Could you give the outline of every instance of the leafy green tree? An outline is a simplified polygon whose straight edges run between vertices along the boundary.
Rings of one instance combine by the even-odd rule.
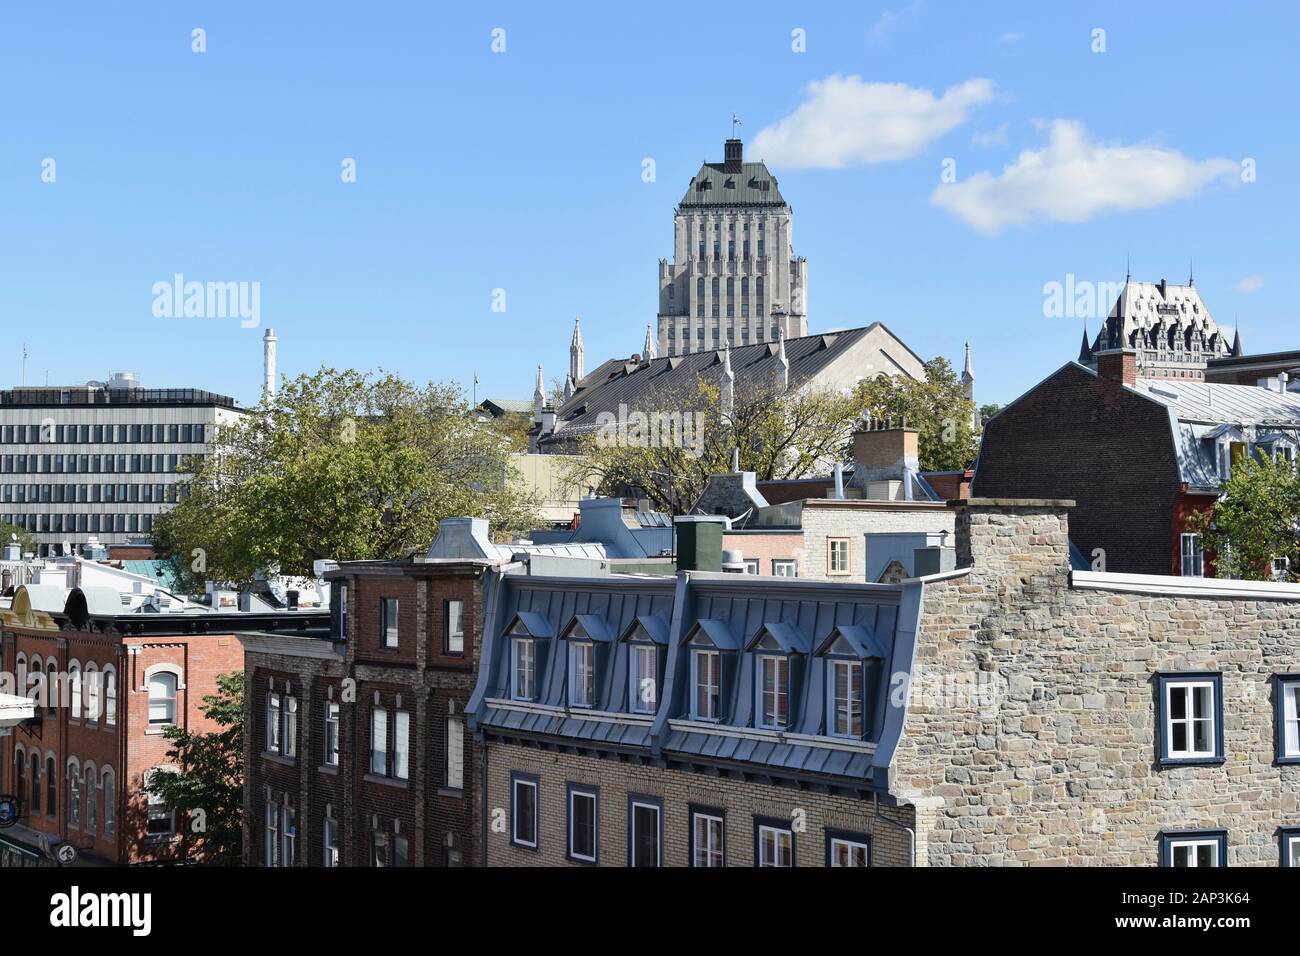
[[[979,406],[979,419],[981,428],[993,417],[1001,411],[1002,405],[994,403],[984,404]]]
[[[171,743],[167,758],[178,768],[178,772],[155,772],[147,779],[146,788],[176,812],[179,821],[187,821],[187,832],[195,857],[205,863],[234,866],[240,864],[242,849],[242,806],[244,775],[243,675],[239,672],[217,675],[217,694],[204,696],[203,714],[218,727],[211,732],[192,732],[175,725],[164,728],[163,735]]]
[[[489,518],[495,531],[526,530],[536,525],[533,499],[506,479],[511,440],[469,413],[458,386],[433,384],[418,386],[391,374],[324,369],[286,382],[275,400],[217,432],[214,454],[186,465],[190,475],[180,504],[155,522],[155,547],[171,562],[182,590],[198,589],[206,580],[245,582],[258,570],[277,568],[284,574],[310,574],[315,559],[399,559],[428,546],[444,516],[469,515]]]
[[[1188,519],[1187,530],[1201,535],[1202,546],[1213,561],[1218,576],[1254,580],[1266,580],[1275,577],[1274,561],[1283,559],[1279,577],[1290,582],[1300,581],[1300,474],[1294,464],[1260,455],[1245,458],[1234,464],[1229,478],[1222,486],[1223,495],[1211,511],[1195,512]]]
[[[957,374],[945,358],[936,357],[925,364],[926,376],[922,381],[902,376],[883,376],[859,383],[853,398],[865,418],[905,424],[918,430],[919,459],[921,470],[938,471],[963,469],[973,463],[979,445],[972,427],[973,403],[966,398]]]
[[[16,540],[24,553],[35,552],[35,542],[33,537],[24,529],[9,523],[0,522],[0,545],[11,541]]]
[[[850,398],[833,392],[790,393],[771,385],[736,389],[730,416],[722,415],[719,383],[698,378],[691,383],[653,396],[653,409],[632,410],[626,429],[612,424],[581,437],[574,451],[579,455],[567,480],[595,487],[600,494],[645,496],[657,509],[673,514],[684,514],[699,499],[712,475],[731,470],[733,450],[739,449],[741,469],[755,472],[758,480],[799,478],[825,473],[861,422]]]

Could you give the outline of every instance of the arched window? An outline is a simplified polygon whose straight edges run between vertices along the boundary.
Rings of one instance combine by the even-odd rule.
[[[102,680],[104,687],[104,719],[106,724],[111,726],[116,724],[117,694],[117,681],[115,669],[112,665],[106,665],[102,672]]]
[[[86,687],[85,700],[86,706],[85,717],[88,722],[98,722],[101,712],[101,689],[100,676],[97,665],[93,662],[88,662],[85,669],[85,683]]]
[[[15,790],[20,797],[26,794],[26,776],[27,756],[21,745],[16,745],[15,750],[14,764],[15,768]]]
[[[30,813],[33,817],[41,812],[41,770],[42,758],[40,752],[32,752],[31,757],[31,772],[32,776],[31,787]]]
[[[98,776],[93,762],[87,762],[83,770],[84,786],[85,826],[86,831],[94,831],[97,827],[98,820],[97,805],[97,790]]]
[[[46,814],[50,817],[57,817],[57,798],[58,780],[56,759],[52,753],[47,755],[46,764]]]
[[[44,674],[42,660],[38,655],[32,655],[29,663],[28,680],[28,686],[25,690],[21,687],[18,693],[34,698],[37,711],[36,717],[42,716],[39,711],[44,705],[41,688],[44,682]]]
[[[105,835],[113,834],[115,827],[116,801],[115,776],[112,767],[105,767],[102,771],[103,813],[103,831]]]
[[[59,697],[56,662],[51,658],[47,664],[47,678],[45,690],[47,715],[52,718],[56,716],[56,709],[59,704]]]
[[[67,810],[67,822],[69,826],[80,827],[81,800],[80,795],[80,767],[76,758],[69,758],[67,766],[67,775],[69,786],[69,798]]]
[[[149,725],[156,726],[174,724],[176,716],[176,707],[177,675],[169,672],[158,672],[151,675],[148,682],[149,692]]]
[[[16,657],[16,688],[15,693],[21,696],[26,696],[27,664],[26,654],[19,652]]]
[[[68,670],[68,681],[70,689],[70,699],[69,718],[79,720],[82,715],[82,674],[79,662],[74,660],[69,663]]]
[[[167,804],[161,794],[149,789],[149,785],[155,776],[162,773],[175,772],[168,768],[162,767],[147,771],[144,777],[147,800],[147,832],[151,838],[170,838],[175,832],[175,812]]]

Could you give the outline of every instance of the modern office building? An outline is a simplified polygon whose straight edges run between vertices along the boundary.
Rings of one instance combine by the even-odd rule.
[[[0,521],[21,527],[34,537],[40,556],[77,550],[94,536],[113,552],[127,545],[150,546],[155,517],[177,502],[185,475],[178,470],[187,458],[208,454],[218,426],[234,423],[242,413],[234,398],[196,389],[145,389],[131,372],[117,372],[107,380],[66,387],[22,387],[0,391]]]

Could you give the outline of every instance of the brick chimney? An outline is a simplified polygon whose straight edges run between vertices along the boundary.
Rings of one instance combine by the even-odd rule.
[[[743,141],[734,137],[725,141],[724,146],[724,173],[741,173],[743,169]]]
[[[1137,382],[1137,355],[1136,350],[1128,348],[1104,350],[1096,353],[1098,374],[1103,381],[1132,386]]]
[[[883,428],[857,431],[853,433],[853,455],[855,466],[855,476],[864,473],[875,479],[901,479],[907,466],[916,471],[919,453],[918,431],[910,428]]]

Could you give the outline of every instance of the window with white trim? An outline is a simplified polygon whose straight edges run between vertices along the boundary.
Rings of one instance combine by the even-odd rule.
[[[691,653],[692,683],[694,690],[692,698],[692,718],[699,720],[718,720],[720,715],[720,652],[715,650],[696,648]]]
[[[569,643],[570,664],[569,685],[570,705],[576,707],[593,707],[594,689],[594,646],[592,642],[571,639]]]
[[[394,753],[392,774],[396,779],[407,780],[409,775],[409,755],[410,713],[405,711],[396,711],[394,715]]]
[[[865,868],[869,866],[870,855],[869,846],[866,837],[853,837],[845,835],[828,835],[828,866],[835,868]]]
[[[67,776],[69,787],[69,793],[67,813],[67,822],[70,827],[79,827],[81,814],[81,778],[79,765],[74,759],[67,765]]]
[[[371,713],[370,742],[370,771],[371,775],[385,776],[387,772],[388,722],[388,711],[381,707],[373,707]]]
[[[340,864],[340,855],[338,833],[338,821],[333,817],[331,809],[324,818],[323,853],[322,865],[327,868],[337,868]]]
[[[648,643],[634,643],[629,646],[629,665],[631,670],[629,683],[630,705],[631,712],[641,714],[653,714],[657,711],[658,654],[656,646]]]
[[[103,768],[102,773],[103,817],[103,831],[105,835],[111,835],[115,832],[116,812],[116,788],[115,775],[112,768]]]
[[[535,779],[516,777],[512,781],[511,818],[511,841],[516,845],[533,849],[537,848],[538,826],[538,785]]]
[[[150,789],[147,793],[147,833],[152,837],[169,837],[175,834],[175,811],[166,802],[162,795]],[[151,781],[154,774],[169,772],[161,769],[156,769],[149,772],[148,777]]]
[[[1160,729],[1160,761],[1165,764],[1207,762],[1223,760],[1221,716],[1222,712],[1222,676],[1217,673],[1196,673],[1192,674],[1157,674]]]
[[[265,828],[264,840],[265,848],[265,867],[276,867],[280,865],[279,817],[278,807],[268,795],[264,812]]]
[[[107,664],[102,670],[102,678],[104,689],[104,721],[107,726],[115,726],[117,714],[117,680],[115,668]]]
[[[766,729],[785,729],[788,721],[789,683],[790,678],[789,659],[783,656],[761,655],[757,658],[757,666],[759,677],[757,684],[757,726]]]
[[[1226,831],[1199,831],[1190,833],[1179,833],[1161,834],[1161,865],[1166,867],[1185,868],[1226,867]]]
[[[1180,568],[1181,576],[1194,577],[1203,577],[1204,559],[1200,535],[1193,533],[1182,533],[1180,537]]]
[[[828,725],[832,736],[858,738],[863,735],[863,666],[861,661],[836,660],[828,660]]]
[[[76,660],[69,663],[68,673],[70,692],[70,702],[69,715],[70,719],[80,720],[82,713],[82,701],[83,679],[80,665]],[[151,712],[151,723],[153,722]]]
[[[148,682],[149,694],[149,725],[153,727],[174,724],[176,720],[176,700],[178,680],[174,673],[161,671],[151,675]]]
[[[463,601],[459,600],[447,600],[446,605],[446,626],[445,649],[448,654],[462,654],[464,650]]]
[[[691,866],[701,868],[715,868],[724,866],[725,822],[722,814],[693,810],[691,814]]]
[[[326,766],[339,766],[339,732],[340,704],[335,701],[326,701],[324,709],[323,761]]]
[[[536,696],[535,680],[536,676],[536,642],[530,638],[513,637],[512,642],[512,699],[531,702]]]
[[[1300,674],[1278,675],[1275,687],[1275,719],[1277,726],[1277,740],[1276,757],[1279,763],[1287,763],[1300,762]]]
[[[757,867],[792,867],[794,863],[794,835],[792,830],[786,827],[760,823],[757,828]]]
[[[446,725],[446,742],[445,787],[453,790],[462,790],[464,785],[464,721],[458,718],[448,718]]]
[[[662,867],[661,832],[662,809],[658,803],[634,798],[630,801],[629,826],[630,856],[629,865],[635,867]]]
[[[293,866],[295,862],[296,818],[295,809],[289,804],[287,794],[281,807],[281,825],[280,829],[281,847],[280,855],[283,866]]]
[[[568,795],[568,854],[570,858],[587,863],[595,863],[597,859],[597,793],[593,790],[575,787],[570,787]]]
[[[797,573],[798,563],[796,559],[772,559],[772,572],[774,576],[797,577]]]

